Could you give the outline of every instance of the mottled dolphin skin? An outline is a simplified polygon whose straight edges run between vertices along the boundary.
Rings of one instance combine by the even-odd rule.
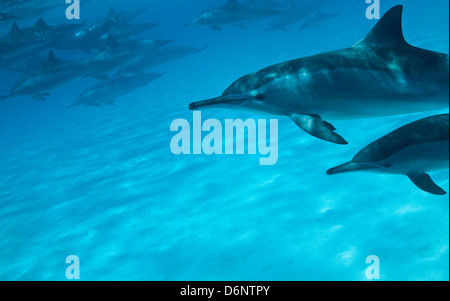
[[[419,112],[448,107],[449,91],[449,54],[439,53],[411,46],[404,39],[401,27],[403,6],[395,6],[389,10],[368,34],[351,48],[311,56],[275,65],[250,74],[236,81],[219,97],[189,104],[189,108],[193,110],[212,107],[222,107],[255,110],[290,117],[301,128],[315,137],[338,144],[348,144],[336,131],[335,127],[325,120],[345,120]]]
[[[407,175],[417,187],[431,194],[442,195],[447,194],[444,190],[435,184],[426,172],[430,172],[449,168],[449,114],[443,114],[422,119],[404,126],[370,144],[363,149],[349,162],[334,168],[328,170],[327,174],[332,175],[346,172],[361,171]]]
[[[228,0],[224,5],[207,11],[195,18],[189,23],[183,26],[194,25],[200,25],[207,26],[216,31],[221,31],[223,26],[230,25],[240,26],[242,27],[249,23],[280,14],[282,11],[275,10],[271,8],[274,5],[261,3],[257,1],[250,1],[246,4],[241,4],[236,0]]]

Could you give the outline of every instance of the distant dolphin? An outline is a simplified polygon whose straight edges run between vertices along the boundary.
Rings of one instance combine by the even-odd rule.
[[[206,46],[202,48],[198,48],[179,46],[174,47],[158,48],[151,52],[139,57],[134,61],[128,65],[120,69],[119,69],[118,73],[135,73],[139,71],[144,71],[164,63],[180,59],[193,54],[198,53],[208,48]]]
[[[404,126],[370,144],[360,151],[350,162],[328,170],[327,174],[332,175],[340,173],[356,171],[363,171],[407,175],[417,187],[431,194],[442,195],[447,194],[444,190],[435,184],[426,172],[449,168],[449,114],[443,114],[422,119]]]
[[[234,83],[219,97],[189,104],[189,108],[193,110],[211,107],[221,107],[256,110],[289,117],[301,128],[310,134],[324,140],[340,144],[348,144],[336,131],[335,127],[322,119],[341,120],[362,118],[418,112],[448,107],[449,91],[449,54],[438,53],[414,47],[408,44],[403,37],[401,19],[403,6],[392,7],[366,36],[351,48],[320,54],[275,65],[245,76]]]
[[[68,107],[68,109],[78,105],[93,106],[99,107],[103,104],[114,105],[116,99],[145,86],[154,80],[164,75],[164,73],[153,73],[149,74],[143,73],[138,73],[131,76],[121,76],[103,81],[81,93],[73,104]]]
[[[311,15],[321,8],[321,6],[329,0],[309,0],[307,1],[302,1],[302,5],[298,6],[295,2],[292,2],[292,8],[286,12],[276,17],[270,24],[266,31],[277,30],[289,31],[290,27],[296,24],[304,21]]]
[[[95,61],[90,59],[74,61],[62,61],[56,58],[52,50],[50,51],[46,62],[32,72],[25,72],[21,78],[14,84],[9,94],[1,97],[2,100],[12,97],[22,95],[28,95],[37,100],[45,100],[51,90],[86,77],[95,75],[97,70],[102,66],[101,62]]]
[[[184,26],[193,25],[202,25],[207,26],[216,31],[221,31],[223,26],[228,25],[233,25],[242,27],[249,23],[268,17],[274,16],[283,12],[271,8],[272,4],[257,3],[257,1],[250,1],[246,4],[241,4],[236,0],[227,0],[227,2],[222,6],[206,11]]]
[[[2,21],[11,20],[9,19],[14,19],[18,20],[21,18],[14,16],[10,15],[6,13],[0,13],[0,22]]]

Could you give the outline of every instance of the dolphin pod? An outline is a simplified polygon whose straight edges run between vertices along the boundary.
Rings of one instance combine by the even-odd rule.
[[[29,96],[37,100],[45,100],[53,90],[89,77],[101,80],[98,85],[94,85],[90,91],[97,91],[102,88],[108,88],[108,84],[118,84],[119,89],[113,89],[107,90],[112,94],[110,98],[125,91],[131,92],[129,81],[134,80],[136,84],[149,82],[145,71],[165,62],[182,58],[203,51],[207,47],[199,48],[178,46],[169,48],[165,46],[174,40],[157,40],[145,38],[137,39],[130,39],[135,35],[140,34],[158,25],[160,21],[152,23],[137,23],[132,21],[148,10],[148,6],[136,10],[122,11],[117,12],[111,7],[107,15],[93,24],[86,26],[86,22],[79,22],[57,25],[48,25],[41,16],[31,27],[19,27],[18,21],[11,17],[13,8],[22,8],[33,4],[31,0],[12,1],[8,0],[0,0],[1,20],[11,20],[11,26],[9,32],[4,36],[0,38],[0,69],[22,73],[12,85],[8,93],[0,95],[0,100],[4,100],[19,96]],[[73,51],[75,53],[81,53],[81,57],[74,60],[59,60],[53,50]],[[83,99],[77,99],[78,103],[98,104],[112,102],[101,98],[97,103],[91,99],[87,100],[85,93]],[[37,55],[45,50],[49,55],[45,58]],[[115,79],[108,80],[111,75]]]
[[[235,82],[219,97],[191,103],[188,107],[193,110],[215,107],[254,110],[289,117],[301,128],[312,136],[338,144],[347,144],[346,140],[335,132],[336,128],[326,120],[345,120],[419,112],[448,107],[449,89],[449,54],[439,53],[411,46],[405,41],[402,31],[402,5],[391,8],[364,38],[350,48],[306,57],[271,66],[243,77]]]
[[[406,125],[394,131],[370,144],[364,148],[349,162],[328,170],[327,174],[331,175],[348,172],[361,171],[394,174],[399,174],[408,176],[415,185],[424,191],[437,195],[443,195],[447,193],[444,190],[435,184],[431,178],[426,172],[435,171],[449,168],[449,114],[443,114],[422,119]]]

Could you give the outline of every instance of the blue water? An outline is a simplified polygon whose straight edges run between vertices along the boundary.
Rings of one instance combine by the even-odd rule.
[[[365,145],[407,123],[448,110],[400,116],[333,122],[341,135],[351,141],[347,147],[321,141],[306,134],[287,118],[279,118],[279,159],[275,166],[259,166],[259,155],[222,156],[193,155],[175,156],[170,152],[170,124],[174,119],[183,118],[192,121],[192,111],[187,110],[190,102],[217,96],[238,77],[276,63],[321,52],[349,47],[365,35],[376,22],[365,18],[366,3],[362,0],[331,1],[323,6],[329,11],[343,13],[302,31],[263,31],[273,19],[269,18],[250,24],[247,28],[225,27],[222,32],[199,26],[182,27],[204,10],[224,4],[221,0],[81,1],[81,20],[91,26],[105,16],[111,4],[118,10],[130,10],[149,5],[150,9],[133,22],[160,22],[158,26],[133,38],[174,39],[173,46],[209,47],[204,51],[154,68],[152,72],[167,72],[165,76],[119,99],[115,106],[67,108],[78,94],[96,83],[95,79],[87,78],[51,91],[47,101],[41,102],[26,96],[8,99],[0,104],[0,280],[65,280],[66,256],[79,256],[82,280],[366,280],[366,257],[373,254],[380,258],[381,280],[449,280],[449,197],[430,195],[416,188],[407,177],[367,173],[347,174],[331,177],[324,172],[329,168],[349,160]],[[381,0],[382,14],[396,4],[404,4],[404,34],[410,44],[427,49],[449,53],[449,1]],[[203,119],[268,118],[263,115],[238,111],[212,110],[202,112]],[[65,17],[66,4],[62,3],[41,13],[49,24],[71,23]],[[0,70],[0,94],[6,94],[22,73]],[[448,170],[432,173],[433,180],[449,192]],[[59,58],[75,59],[88,55],[69,51],[54,51]],[[40,15],[17,21],[20,27],[32,26]],[[0,24],[1,37],[7,34],[12,22],[6,21]]]

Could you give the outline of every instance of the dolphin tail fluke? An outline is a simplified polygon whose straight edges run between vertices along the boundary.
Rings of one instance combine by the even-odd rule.
[[[411,173],[407,175],[412,182],[419,188],[422,190],[431,194],[438,195],[445,195],[446,193],[444,190],[435,183],[434,182],[428,174],[424,173]]]
[[[327,175],[333,175],[343,173],[359,171],[363,171],[373,169],[373,167],[361,164],[351,161],[346,163],[330,169],[327,171]]]
[[[320,116],[312,115],[296,114],[292,114],[290,117],[296,124],[306,132],[311,135],[315,137],[320,139],[338,144],[345,145],[349,143],[346,140],[335,132],[336,128],[329,123],[323,120]]]

